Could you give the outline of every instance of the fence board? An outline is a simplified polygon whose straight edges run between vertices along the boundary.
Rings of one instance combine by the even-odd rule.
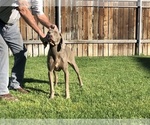
[[[150,39],[150,27],[149,29],[150,25],[150,9],[147,9],[148,13],[148,27],[147,25],[148,29],[148,38],[146,39]]]
[[[118,44],[118,56],[121,56],[122,54],[122,50],[123,52],[122,48],[123,50],[122,45],[123,44]]]
[[[118,39],[118,16],[119,18],[118,13],[118,8],[114,8],[113,11],[113,39]]]
[[[108,16],[109,14],[109,10],[110,9],[106,8],[104,10],[104,20],[103,24],[104,32],[103,30],[104,34],[104,39],[108,39],[109,37],[109,28],[108,30],[109,22]],[[107,3],[106,2],[106,4],[107,4]]]
[[[43,0],[44,2],[43,1],[44,9],[43,7],[44,12],[47,16],[49,19],[50,9],[48,5],[50,4],[50,1],[48,0]],[[39,23],[40,26],[44,33],[45,31],[45,33],[49,30],[45,27],[44,27]]]
[[[150,55],[150,44],[148,42],[148,51],[147,55]]]
[[[65,34],[66,36],[66,26],[67,22],[66,17],[66,7],[64,6],[62,6],[61,9],[62,10],[61,15],[63,18],[61,20],[61,25],[62,23],[61,28],[61,32],[63,37],[66,38]]]
[[[145,44],[142,44],[142,53],[145,55],[147,55],[147,43],[143,43]]]
[[[33,54],[33,48],[31,43],[30,45],[26,45],[27,51],[28,49],[27,54],[28,56],[32,57],[33,56],[32,52]]]
[[[109,56],[109,51],[108,53],[109,48],[109,44],[104,44],[104,48],[103,53],[104,51],[103,56]]]
[[[93,39],[96,39],[97,41],[98,37],[98,29],[99,15],[99,7],[94,7],[93,10],[93,30],[92,28],[93,32]],[[93,56],[97,56],[98,54],[98,44],[93,44]],[[98,1],[95,0],[93,4],[98,4]]]
[[[104,8],[99,8],[99,20],[98,27],[99,25],[99,30],[98,35],[99,33],[99,39],[104,39],[104,29],[103,31],[104,27],[103,28],[104,20]]]
[[[92,40],[93,38],[93,25],[92,27],[93,21],[92,23],[93,19],[93,15],[92,17],[93,13],[93,7],[89,7],[88,10],[88,20],[87,18],[88,26],[88,40]],[[87,52],[88,56],[93,56],[93,45],[92,44],[88,44],[88,54]],[[92,2],[91,3],[92,5]]]
[[[105,2],[107,3],[103,3],[105,4],[103,5],[107,7],[104,9],[104,16],[103,14],[104,18],[103,26],[104,30],[103,28],[104,32],[103,30],[104,34],[104,39],[109,39],[109,8],[107,6],[108,6],[108,2]],[[103,50],[104,48],[103,52],[103,56],[108,56],[109,55],[108,51],[109,49],[109,45],[108,44],[104,44],[103,47],[104,47]]]
[[[82,28],[82,24],[83,22],[82,17],[83,19],[82,11],[82,7],[79,7],[78,10],[78,21],[77,19],[78,23],[77,21],[78,28],[77,33],[78,31],[78,39],[81,40],[82,38],[82,33],[83,35],[82,31],[83,33]],[[78,55],[79,57],[83,56],[83,45],[82,44],[78,44]]]
[[[113,44],[109,44],[109,51],[108,49],[109,53],[109,56],[113,56]]]
[[[87,54],[88,50],[88,44],[83,44],[83,48],[82,46],[83,52],[83,56],[88,56],[88,52]]]
[[[123,39],[125,39],[129,38],[128,35],[128,31],[129,27],[128,26],[129,22],[127,21],[129,21],[127,17],[129,17],[128,13],[129,15],[128,11],[130,10],[128,8],[124,8],[124,24],[122,25],[124,25],[123,29],[124,29],[123,35]]]
[[[71,40],[71,21],[72,17],[71,19],[72,14],[71,3],[71,1],[70,0],[66,0],[66,3],[67,7],[66,5],[67,13],[66,12],[67,19],[66,17],[67,21],[66,28],[67,29],[66,34],[66,39]]]
[[[83,35],[83,39],[86,40],[88,39],[88,7],[83,7],[83,11],[82,9],[83,15],[83,19],[82,17],[83,21],[83,25],[82,23],[83,27],[83,33],[82,31]],[[83,56],[88,56],[88,52],[87,54],[88,49],[88,45],[87,44],[83,44],[83,48],[82,46],[83,50]]]
[[[118,44],[114,44],[113,47],[113,56],[118,56]]]
[[[77,26],[78,28],[77,23],[78,25],[77,20],[78,22],[77,8],[75,7],[76,3],[75,1],[71,1],[74,3],[71,3],[75,6],[72,7],[72,11],[71,22],[71,38],[72,40],[77,39],[78,39],[77,32]]]
[[[103,44],[98,44],[98,56],[103,56],[104,55],[103,52],[104,48]]]
[[[97,56],[98,54],[98,44],[93,44],[93,55],[91,56]]]
[[[113,16],[114,12],[113,14],[113,8],[107,8],[109,9],[108,12],[109,10],[108,16],[109,26],[108,24],[109,30],[108,28],[109,32],[109,37],[108,35],[109,39],[113,39]]]
[[[128,39],[135,39],[135,31],[136,19],[133,17],[136,17],[136,12],[134,8],[130,8],[127,10],[129,10],[128,14],[129,12],[128,17]]]
[[[142,39],[147,39],[148,37],[148,33],[147,35],[148,31],[147,33],[148,29],[148,13],[147,9],[143,9],[143,26],[142,33],[143,31]]]
[[[123,35],[124,27],[123,29],[124,25],[123,27],[124,19],[124,11],[123,13],[124,9],[122,8],[117,9],[119,10],[118,17],[118,39],[123,39]]]

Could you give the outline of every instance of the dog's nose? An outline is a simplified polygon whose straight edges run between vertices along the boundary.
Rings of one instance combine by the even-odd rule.
[[[50,28],[53,29],[55,28],[55,25],[51,25]]]
[[[52,35],[49,35],[50,38],[52,38]]]
[[[49,38],[47,39],[52,39],[53,36],[50,34],[49,33],[47,37]]]

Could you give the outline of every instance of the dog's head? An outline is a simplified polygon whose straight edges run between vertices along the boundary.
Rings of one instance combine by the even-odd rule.
[[[49,41],[50,45],[54,46],[59,44],[62,40],[62,37],[58,30],[55,28],[56,27],[52,25],[49,29],[48,33],[47,34]]]

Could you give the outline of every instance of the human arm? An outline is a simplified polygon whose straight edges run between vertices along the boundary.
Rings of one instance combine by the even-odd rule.
[[[34,17],[29,9],[29,5],[28,1],[24,0],[18,0],[18,3],[19,7],[18,5],[17,9],[22,17],[29,26],[40,36],[40,40],[41,40],[44,46],[45,47],[46,47],[48,42],[47,35],[46,36],[38,26],[36,21]]]
[[[38,15],[40,14],[35,15],[35,16],[41,24],[47,28],[49,28],[52,24],[44,13],[42,14]]]
[[[56,25],[52,23],[51,22],[43,11],[43,0],[34,0],[31,5],[32,14],[34,15],[34,16],[38,21],[39,22],[44,26],[49,29],[49,27],[53,26],[54,27],[55,27],[58,32],[58,29]]]
[[[32,28],[33,28],[34,31],[37,32],[40,37],[44,38],[45,36],[45,35],[38,26],[35,19],[34,18],[30,10],[28,9],[27,2],[26,0],[22,1],[24,0],[18,0],[19,5],[17,9],[22,17],[28,25]]]
[[[30,27],[34,29],[35,33],[36,31],[40,37],[44,38],[45,36],[45,35],[38,26],[33,16],[28,8],[24,7],[18,7],[18,10],[20,14],[25,21]]]
[[[51,26],[54,27],[58,32],[58,28],[55,24],[51,23],[47,16],[43,13],[44,14],[38,15],[36,15],[36,17],[41,24],[49,29]]]

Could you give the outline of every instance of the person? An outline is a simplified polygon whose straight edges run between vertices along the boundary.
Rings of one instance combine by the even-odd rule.
[[[58,29],[56,25],[51,23],[43,11],[43,1],[41,0],[1,0],[0,3],[0,99],[8,100],[12,100],[13,101],[18,100],[17,98],[11,95],[8,88],[9,78],[9,62],[8,47],[9,47],[13,54],[14,58],[14,65],[12,69],[10,82],[10,86],[9,87],[14,90],[16,90],[23,93],[27,93],[27,92],[22,86],[24,75],[26,62],[27,50],[24,45],[23,43],[23,39],[20,32],[18,25],[18,21],[20,17],[20,15],[31,28],[39,35],[41,40],[46,47],[47,41],[47,36],[41,30],[38,26],[36,21],[34,17],[36,17],[40,23],[44,26],[48,28],[53,25],[58,31]]]

